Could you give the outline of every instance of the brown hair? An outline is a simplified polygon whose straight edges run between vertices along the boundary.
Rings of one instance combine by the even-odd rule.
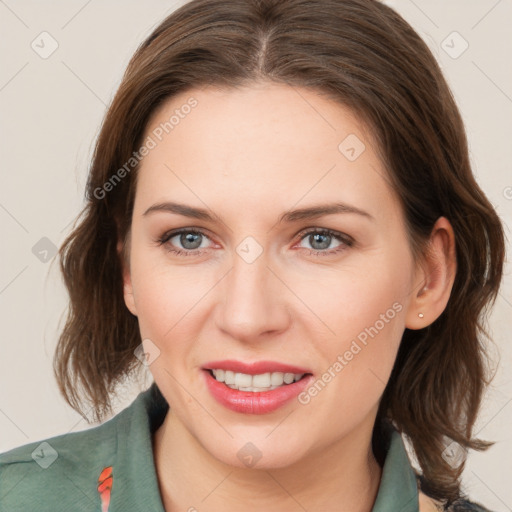
[[[374,0],[192,0],[169,15],[139,47],[130,62],[99,133],[88,178],[84,211],[60,249],[60,265],[70,297],[68,316],[55,353],[54,369],[60,389],[69,404],[84,416],[81,405],[89,399],[98,422],[111,412],[110,396],[120,380],[142,366],[133,353],[141,341],[137,318],[124,306],[121,260],[116,250],[117,240],[128,240],[136,185],[137,165],[105,193],[105,185],[140,146],[149,117],[160,103],[179,92],[212,84],[229,89],[262,80],[313,89],[352,109],[370,128],[404,211],[412,253],[417,259],[425,256],[433,224],[442,215],[452,223],[456,239],[457,271],[450,299],[442,316],[422,330],[405,330],[396,362],[380,404],[374,434],[388,421],[411,440],[430,496],[451,501],[460,495],[459,481],[464,465],[453,469],[442,457],[445,435],[465,448],[483,449],[490,444],[471,437],[485,385],[489,383],[486,353],[480,335],[488,336],[484,326],[488,306],[494,303],[500,286],[505,248],[504,234],[500,219],[474,178],[470,165],[466,136],[461,116],[436,60],[418,34],[394,10]]]

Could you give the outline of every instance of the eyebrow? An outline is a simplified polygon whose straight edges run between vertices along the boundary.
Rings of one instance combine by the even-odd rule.
[[[338,202],[335,203],[321,204],[285,212],[278,218],[278,224],[285,222],[290,223],[335,214],[356,214],[367,218],[371,220],[375,220],[374,216],[367,212],[354,206]],[[208,209],[199,208],[175,202],[163,202],[152,205],[143,213],[143,217],[155,212],[168,212],[191,218],[212,222],[221,220],[217,215],[209,213]]]

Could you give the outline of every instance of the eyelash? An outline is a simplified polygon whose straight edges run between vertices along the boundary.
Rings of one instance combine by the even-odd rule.
[[[351,237],[339,232],[324,228],[317,228],[311,229],[307,228],[308,230],[301,231],[298,235],[301,241],[308,236],[315,234],[322,234],[330,236],[343,243],[339,247],[329,250],[319,250],[309,249],[309,254],[316,256],[327,256],[336,254],[354,246],[355,242]],[[199,234],[209,239],[208,235],[202,230],[195,228],[183,228],[181,229],[165,233],[160,237],[156,241],[159,246],[163,246],[172,238],[183,233]],[[166,250],[173,253],[178,256],[198,256],[204,252],[203,250],[184,250],[168,247]]]

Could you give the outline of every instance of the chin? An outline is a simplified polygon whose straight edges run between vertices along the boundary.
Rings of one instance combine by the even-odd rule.
[[[279,439],[271,440],[266,437],[268,433],[264,433],[260,436],[244,436],[237,440],[233,440],[219,449],[218,443],[213,446],[203,445],[210,455],[227,465],[243,469],[274,469],[287,467],[299,461],[304,454],[302,453],[303,445],[296,446],[291,443],[284,443]]]

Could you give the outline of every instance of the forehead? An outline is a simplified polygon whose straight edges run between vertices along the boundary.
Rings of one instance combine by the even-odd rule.
[[[253,157],[263,148],[274,157],[286,154],[286,160],[310,155],[318,159],[318,151],[325,152],[326,159],[339,152],[338,145],[345,136],[353,134],[366,143],[370,143],[370,133],[352,111],[345,106],[316,91],[283,84],[278,84],[263,82],[243,87],[223,89],[212,87],[196,88],[169,98],[153,113],[146,127],[146,135],[150,135],[166,145],[181,146],[185,149],[201,144],[203,152],[212,150],[216,157],[225,154]],[[192,158],[196,152],[188,152],[187,157]],[[225,143],[221,146],[216,145],[220,141]]]
[[[167,99],[152,115],[146,127],[144,139],[152,138],[154,146],[142,160],[137,187],[146,198],[166,200],[168,194],[188,199],[198,205],[198,198],[208,199],[220,207],[228,203],[239,206],[270,204],[289,207],[300,201],[305,204],[319,199],[340,200],[373,207],[374,214],[379,203],[394,202],[385,171],[374,150],[375,144],[368,129],[347,107],[312,90],[285,85],[264,83],[239,88],[221,89],[211,87],[193,89]]]

